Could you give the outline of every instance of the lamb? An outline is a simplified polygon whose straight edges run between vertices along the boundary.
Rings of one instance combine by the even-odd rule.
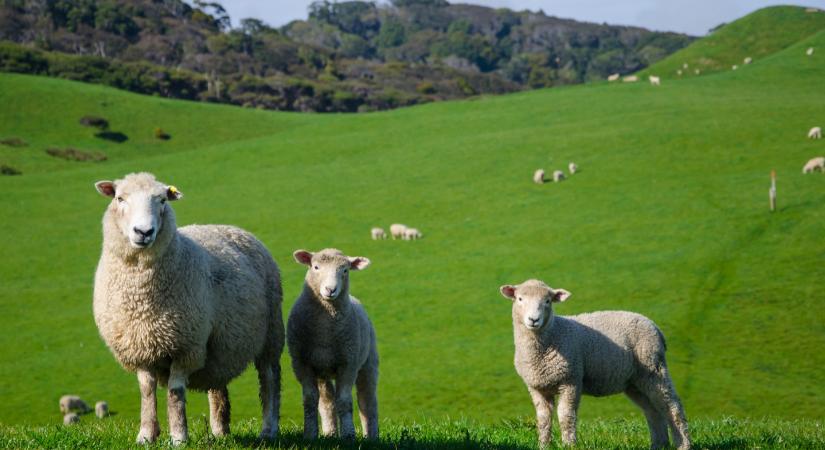
[[[416,228],[407,228],[405,231],[404,236],[404,240],[415,240],[419,239],[423,237],[422,233]]]
[[[746,65],[751,63],[754,60],[750,57],[745,57],[743,61]]]
[[[538,169],[534,172],[533,179],[534,183],[539,184],[543,184],[544,182],[545,171],[542,169]]]
[[[69,413],[64,415],[63,422],[64,426],[69,426],[79,422],[80,418],[78,414],[71,412]]]
[[[407,226],[402,224],[399,224],[395,223],[397,224],[392,224],[390,227],[390,231],[393,241],[397,238],[403,238],[405,230],[406,230]]]
[[[814,49],[813,47],[809,47],[806,51],[806,55],[809,56],[813,55],[814,51]]]
[[[689,66],[688,63],[683,63],[683,69],[688,69]]]
[[[101,419],[109,416],[109,407],[107,402],[103,401],[98,401],[95,405],[95,413],[98,418]]]
[[[375,227],[371,229],[371,236],[373,240],[386,239],[386,233],[383,228],[377,227]]]
[[[562,181],[566,178],[564,174],[561,170],[557,170],[553,172],[553,181],[557,183]]]
[[[651,85],[656,86],[660,86],[661,81],[659,76],[649,76],[649,81]]]
[[[684,75],[683,74],[683,73],[682,69],[678,69],[677,71],[677,75],[680,76]]]
[[[807,162],[803,168],[802,173],[804,174],[811,173],[818,169],[820,172],[825,173],[825,157],[819,156],[821,157],[816,157],[811,159]]]
[[[364,308],[356,298],[350,295],[349,271],[363,270],[371,263],[366,257],[349,257],[336,249],[325,249],[315,253],[303,250],[294,251],[294,258],[298,263],[308,266],[303,289],[290,312],[287,327],[287,342],[294,372],[303,389],[304,425],[304,438],[313,440],[318,434],[318,414],[320,410],[323,435],[336,435],[340,427],[340,437],[354,439],[355,431],[353,420],[352,387],[357,386],[358,405],[364,436],[376,440],[379,434],[377,394],[378,372],[378,357],[375,331]]]
[[[280,356],[285,342],[281,310],[282,292],[279,268],[263,244],[251,234],[236,227],[221,225],[192,225],[178,229],[171,203],[184,197],[177,188],[159,182],[150,173],[136,173],[115,181],[99,181],[95,186],[99,193],[112,199],[103,217],[103,246],[95,278],[93,311],[100,335],[122,368],[137,374],[141,397],[141,423],[137,443],[155,442],[160,432],[156,409],[156,388],[158,383],[168,386],[168,419],[172,443],[178,445],[188,440],[185,392],[187,388],[208,392],[211,432],[217,436],[229,433],[230,408],[227,384],[243,372],[252,360],[258,372],[263,416],[261,439],[272,439],[278,434],[280,398]]]
[[[91,409],[86,402],[79,397],[75,395],[65,395],[60,398],[59,403],[59,408],[61,413],[66,414],[72,412],[78,412],[82,414],[89,413]]]
[[[619,73],[616,73],[609,75],[607,79],[610,82],[616,81],[620,78],[620,74]]]
[[[578,167],[574,162],[570,162],[568,165],[568,169],[571,175],[576,173],[578,169]]]
[[[695,75],[700,75],[701,72],[700,69],[695,69],[694,71]]]
[[[551,441],[552,410],[556,405],[563,444],[576,443],[577,412],[581,395],[604,396],[623,392],[642,409],[647,420],[652,442],[651,448],[656,449],[668,446],[668,425],[672,431],[674,444],[680,449],[689,449],[691,445],[686,417],[668,372],[665,357],[665,342],[662,333],[651,320],[639,314],[623,311],[607,311],[571,316],[555,316],[551,304],[566,301],[572,295],[564,289],[555,289],[534,278],[519,285],[505,285],[500,288],[501,295],[511,300],[515,347],[514,367],[525,383],[536,407],[539,442],[543,447]]]
[[[822,128],[817,126],[810,129],[808,134],[808,138],[811,139],[820,139],[822,136]]]
[[[738,65],[734,65],[736,64],[732,65],[732,70],[734,70],[734,71],[738,69]]]
[[[634,75],[630,75],[632,76],[627,76],[623,78],[623,82],[637,82],[638,80],[638,76]]]

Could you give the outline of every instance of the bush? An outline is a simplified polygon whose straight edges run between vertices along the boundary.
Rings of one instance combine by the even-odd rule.
[[[94,127],[104,131],[108,129],[109,123],[105,118],[94,116],[87,116],[82,117],[79,122],[81,125],[89,127]]]
[[[28,145],[25,141],[17,137],[9,137],[11,138],[7,138],[0,140],[0,145],[4,145],[12,147],[24,147]]]
[[[158,127],[157,126],[154,130],[154,136],[156,139],[163,140],[168,140],[172,137],[162,129]]]
[[[16,175],[20,175],[23,173],[18,170],[10,166],[3,164],[1,165],[0,166],[0,175],[4,175],[11,176]]]
[[[421,93],[422,94],[433,94],[437,91],[436,90],[432,82],[425,81],[417,84],[416,88],[417,92]]]
[[[75,161],[88,162],[86,161],[96,162],[107,161],[107,156],[99,152],[88,152],[72,148],[58,149],[60,148],[50,148],[46,150],[49,155],[66,160]]]

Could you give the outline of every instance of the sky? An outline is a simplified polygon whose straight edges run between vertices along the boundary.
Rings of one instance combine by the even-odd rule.
[[[549,15],[585,21],[618,25],[632,25],[660,31],[675,31],[700,36],[720,23],[732,21],[762,7],[781,4],[789,4],[825,8],[825,0],[784,1],[768,0],[447,0],[451,3],[469,3],[499,8],[503,7],[518,10],[542,10]],[[251,17],[260,19],[272,26],[281,26],[293,20],[306,18],[308,5],[314,0],[221,0],[221,4],[227,9],[235,26],[241,18]]]

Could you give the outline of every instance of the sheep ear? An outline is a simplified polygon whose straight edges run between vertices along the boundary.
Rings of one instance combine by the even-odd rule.
[[[515,297],[515,293],[516,287],[512,285],[504,285],[500,287],[500,291],[502,295],[506,298],[513,300]]]
[[[101,195],[109,197],[114,197],[116,192],[115,184],[111,181],[99,181],[94,184],[96,189]]]
[[[183,193],[178,190],[175,186],[168,186],[167,188],[166,195],[168,200],[171,201],[179,200],[179,199],[183,198]]]
[[[351,270],[362,270],[369,266],[371,262],[368,258],[362,257],[349,257],[350,265]]]
[[[313,255],[310,251],[302,250],[296,250],[293,254],[294,260],[300,264],[310,266]]]
[[[554,289],[553,291],[552,298],[552,302],[563,302],[567,300],[571,295],[572,294],[568,291],[564,289]]]

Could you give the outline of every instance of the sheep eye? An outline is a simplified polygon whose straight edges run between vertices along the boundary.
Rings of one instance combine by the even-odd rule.
[[[518,301],[522,302],[520,301],[522,301],[522,297],[518,297]]]
[[[165,204],[167,200],[165,198],[161,198],[160,202],[161,204]]]
[[[124,202],[124,198],[120,196],[119,197],[118,195],[117,200],[119,203],[123,203]]]
[[[314,268],[316,270],[320,269],[319,268],[319,266],[315,265]]]
[[[348,269],[344,269],[343,272],[346,273],[348,272]]]

